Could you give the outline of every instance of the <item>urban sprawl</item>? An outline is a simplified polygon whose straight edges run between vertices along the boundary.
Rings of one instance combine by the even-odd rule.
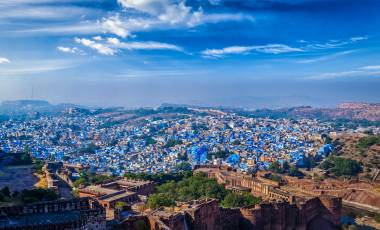
[[[108,173],[114,175],[122,175],[127,172],[140,172],[153,173],[178,171],[180,167],[211,164],[230,166],[241,172],[248,172],[267,169],[272,162],[295,164],[299,167],[305,166],[307,158],[321,156],[331,151],[331,146],[322,144],[318,141],[322,134],[333,131],[328,123],[322,123],[316,120],[304,119],[297,120],[285,119],[247,118],[236,114],[213,110],[202,111],[195,109],[186,109],[186,113],[168,113],[138,116],[119,112],[109,112],[89,113],[73,108],[56,115],[40,116],[35,119],[6,121],[0,124],[0,149],[5,152],[21,152],[28,151],[36,158],[53,161],[62,161],[69,164],[89,166],[94,173]]]

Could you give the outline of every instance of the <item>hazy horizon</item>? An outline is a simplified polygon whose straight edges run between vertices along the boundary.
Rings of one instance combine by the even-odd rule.
[[[222,0],[71,0],[16,0],[0,2],[0,101],[24,99],[40,99],[55,103],[71,103],[90,106],[156,107],[163,103],[187,104],[191,105],[253,108],[274,108],[307,105],[315,107],[333,107],[342,102],[380,102],[380,0],[335,0],[327,1],[305,0],[260,0],[244,1]]]

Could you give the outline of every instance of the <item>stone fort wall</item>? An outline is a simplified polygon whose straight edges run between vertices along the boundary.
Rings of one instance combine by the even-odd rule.
[[[87,198],[80,198],[71,200],[44,202],[29,205],[5,207],[0,208],[0,229],[15,229],[13,230],[30,229],[56,230],[65,229],[105,229],[106,220],[105,219],[105,212],[101,205],[94,200]],[[62,214],[62,218],[57,219],[53,217],[49,223],[41,223],[21,221],[29,216],[41,215],[47,219],[51,217],[49,214]],[[64,218],[64,213],[74,213],[80,216],[79,219]],[[20,221],[20,223],[16,225],[6,221],[15,220]]]
[[[326,223],[324,229],[338,229],[340,224],[339,220],[341,215],[342,199],[328,196],[322,196],[308,200],[301,204],[291,204],[287,202],[271,203],[265,203],[254,206],[249,206],[238,209],[220,208],[216,200],[208,200],[184,210],[180,213],[169,215],[166,213],[163,215],[157,214],[149,216],[151,229],[156,230],[166,229],[193,230],[210,230],[263,229],[279,230],[294,229],[304,230],[312,228],[319,220]]]

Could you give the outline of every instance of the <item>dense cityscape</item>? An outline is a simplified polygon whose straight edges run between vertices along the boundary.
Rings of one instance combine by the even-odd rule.
[[[113,108],[92,108],[73,105],[53,105],[45,101],[22,100],[5,102],[0,105],[3,114],[0,121],[0,208],[4,214],[0,218],[5,228],[36,226],[52,229],[61,226],[71,226],[63,229],[89,228],[98,229],[206,229],[252,229],[264,227],[278,229],[277,220],[282,219],[281,225],[302,229],[305,224],[316,230],[321,222],[326,222],[326,229],[335,229],[339,226],[380,226],[380,197],[377,193],[379,176],[378,147],[380,143],[380,131],[378,120],[359,120],[344,118],[356,114],[363,116],[380,113],[378,104],[352,103],[328,110],[329,118],[325,115],[315,116],[315,109],[301,107],[290,109],[297,114],[291,114],[286,110],[247,110],[190,106],[165,105],[155,108],[126,109],[121,107]],[[366,213],[363,217],[352,219],[352,208]],[[63,221],[56,217],[68,210],[71,216]],[[259,214],[268,207],[276,215]],[[229,215],[230,219],[220,220],[221,215]],[[62,208],[53,211],[55,204]],[[196,215],[197,211],[205,213],[200,216]],[[306,216],[307,210],[314,210]],[[88,211],[95,216],[87,216]],[[203,228],[205,221],[208,227]]]
[[[319,140],[322,134],[327,134],[332,130],[328,123],[322,123],[315,120],[304,119],[300,120],[281,119],[249,118],[219,111],[203,113],[195,110],[183,109],[185,113],[168,116],[164,114],[149,115],[118,122],[113,122],[132,115],[119,111],[106,113],[92,114],[73,109],[68,109],[61,114],[54,116],[42,116],[37,119],[25,121],[11,120],[0,124],[0,148],[6,152],[21,152],[27,150],[36,158],[44,160],[62,161],[69,164],[89,165],[96,173],[109,173],[113,175],[122,175],[126,172],[144,172],[151,173],[175,171],[186,162],[193,166],[206,164],[227,165],[244,172],[268,169],[269,165],[276,160],[282,163],[286,162],[302,167],[306,166],[308,157],[315,157],[322,146]],[[327,146],[321,150],[323,154],[328,154],[332,149]]]

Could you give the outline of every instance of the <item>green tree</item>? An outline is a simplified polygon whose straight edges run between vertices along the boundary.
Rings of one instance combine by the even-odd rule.
[[[297,167],[293,165],[291,165],[289,169],[289,176],[298,177],[303,177],[304,175],[303,173],[299,171]]]
[[[236,139],[231,143],[234,145],[240,145],[241,144],[240,140]]]
[[[181,154],[179,153],[177,157],[178,157],[178,160],[184,161],[188,161],[188,157],[187,153]]]
[[[227,208],[233,208],[240,207],[257,204],[261,202],[261,199],[256,197],[254,197],[250,194],[248,193],[238,194],[232,193],[227,194],[221,203],[221,206]]]
[[[334,174],[336,176],[355,176],[362,171],[362,167],[360,163],[355,160],[351,159],[347,159],[342,157],[338,157],[330,156],[329,157],[325,159],[325,161],[321,164],[321,168],[325,170],[331,170]]]
[[[147,146],[151,145],[156,144],[156,141],[151,137],[149,136],[144,138],[145,142],[146,147]]]
[[[176,166],[176,169],[179,171],[190,171],[192,168],[191,164],[187,162],[182,162]]]
[[[21,202],[26,203],[31,203],[43,201],[50,201],[58,199],[59,197],[54,190],[50,189],[32,189],[30,190],[22,190],[18,196],[17,197]]]
[[[165,145],[164,147],[166,148],[173,147],[177,145],[183,144],[182,143],[182,141],[181,140],[169,139]]]
[[[211,152],[207,153],[207,159],[210,160],[212,159],[212,156],[214,156],[214,158],[220,158],[225,159],[234,153],[228,151],[222,150],[220,150],[216,152]]]
[[[124,210],[123,209],[126,205],[126,203],[121,201],[118,201],[117,203],[116,201],[115,208],[116,209],[120,211]]]
[[[5,187],[0,190],[0,194],[1,194],[5,197],[11,198],[9,197],[11,197],[11,193],[9,188],[7,186]]]
[[[177,182],[173,181],[166,182],[161,185],[156,187],[157,194],[147,201],[151,200],[148,204],[149,207],[166,206],[165,204],[173,205],[173,201],[187,201],[199,199],[204,198],[215,198],[221,200],[228,194],[228,192],[223,185],[218,184],[215,179],[210,179],[206,177],[204,173],[198,173],[194,175],[189,177],[185,177]]]
[[[364,137],[360,138],[358,143],[357,146],[359,149],[363,150],[368,148],[372,146],[373,145],[380,143],[380,136],[367,136],[369,137]]]
[[[33,167],[37,174],[43,174],[43,169],[42,171],[44,164],[44,162],[38,159],[34,161],[34,165]]]
[[[100,148],[93,143],[91,143],[89,144],[85,147],[81,148],[79,151],[82,153],[87,153],[94,154],[96,151],[97,150]]]
[[[86,185],[87,183],[86,179],[82,177],[79,178],[73,182],[73,186],[76,188],[77,188],[81,185]]]
[[[374,219],[377,223],[380,223],[380,213],[376,213],[378,214],[375,214]]]
[[[278,161],[276,161],[272,162],[269,166],[269,170],[275,173],[284,173],[284,169],[283,169]]]
[[[134,222],[133,226],[134,228],[132,229],[141,230],[149,230],[150,228],[149,226],[145,221],[141,220],[136,220],[138,221]]]
[[[148,198],[147,206],[152,209],[155,209],[162,206],[171,206],[175,205],[175,200],[167,193],[155,193]]]
[[[11,198],[11,193],[8,187],[5,187],[1,189],[0,192],[0,201],[4,201]]]

